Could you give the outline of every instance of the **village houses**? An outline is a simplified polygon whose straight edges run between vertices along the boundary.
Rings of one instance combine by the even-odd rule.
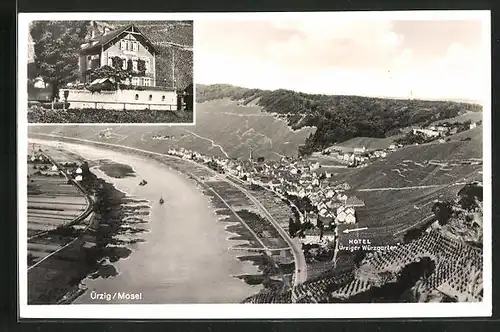
[[[89,40],[81,46],[79,57],[80,82],[85,83],[90,83],[88,71],[94,69],[107,65],[113,68],[119,61],[122,69],[130,69],[139,75],[132,77],[131,81],[125,83],[137,86],[154,87],[156,84],[156,58],[158,51],[150,40],[134,25],[131,24],[115,30],[105,27],[101,35],[93,29]]]

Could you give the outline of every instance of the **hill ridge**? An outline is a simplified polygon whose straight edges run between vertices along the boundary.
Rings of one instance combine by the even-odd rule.
[[[469,111],[477,111],[483,108],[480,105],[447,101],[407,100],[354,96],[315,94],[310,94],[284,89],[268,90],[244,88],[227,84],[214,84],[210,85],[198,84],[196,91],[198,104],[213,100],[226,99],[237,101],[243,105],[253,102],[265,112],[276,115],[287,120],[288,125],[293,129],[298,129],[304,127],[314,127],[318,129],[310,135],[301,149],[301,153],[308,154],[334,144],[358,137],[384,138],[399,134],[401,129],[415,125],[427,125],[436,121],[456,117]]]
[[[395,100],[400,100],[432,102],[444,102],[469,104],[481,107],[480,101],[476,100],[448,98],[413,98],[389,96],[365,96],[358,94],[335,94],[317,93],[313,93],[305,92],[297,90],[281,88],[275,89],[269,89],[253,88],[245,87],[237,85],[225,83],[212,83],[214,84],[197,83],[196,87],[202,90],[208,88],[216,87],[219,88],[223,88],[239,90],[243,90],[263,92],[274,92],[278,91],[295,93],[300,94],[311,96],[333,96],[354,97],[372,99]],[[212,100],[212,98],[202,98],[199,102],[204,102],[208,100]]]

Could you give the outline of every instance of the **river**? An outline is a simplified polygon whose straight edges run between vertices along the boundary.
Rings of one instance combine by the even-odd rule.
[[[131,245],[132,255],[113,263],[118,272],[115,277],[91,279],[86,277],[82,283],[87,287],[87,291],[73,302],[84,304],[121,303],[177,304],[182,303],[239,303],[246,297],[259,291],[260,286],[251,286],[232,276],[241,274],[256,273],[256,268],[248,262],[240,262],[236,257],[243,254],[227,249],[242,242],[227,239],[232,235],[225,231],[225,223],[218,221],[215,211],[208,197],[204,195],[194,182],[182,174],[157,161],[144,157],[90,146],[34,139],[29,142],[61,147],[82,157],[87,160],[107,159],[119,163],[128,165],[134,169],[136,177],[111,178],[96,168],[91,169],[94,173],[133,198],[148,200],[151,206],[147,233],[141,235],[145,242]],[[92,299],[91,294],[94,290],[96,294],[113,294],[117,292],[140,294],[141,299],[128,301],[115,299]],[[149,183],[144,186],[137,185],[141,179],[146,179]],[[162,194],[166,203],[161,205],[157,202]]]

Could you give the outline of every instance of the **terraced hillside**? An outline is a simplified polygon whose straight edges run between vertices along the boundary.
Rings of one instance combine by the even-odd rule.
[[[120,21],[118,22],[108,22],[118,27],[134,23],[151,41],[160,52],[156,59],[156,65],[157,85],[170,87],[175,86],[181,89],[185,89],[189,85],[193,83],[193,21]],[[174,75],[172,75],[172,58],[174,62]],[[175,82],[171,81],[175,76]]]
[[[34,181],[28,185],[28,236],[30,237],[46,231],[52,230],[71,221],[83,213],[86,209],[87,203],[83,195],[72,185],[67,183],[67,181],[64,177],[54,176],[38,176],[34,175],[29,178]]]
[[[28,151],[29,155],[27,168],[28,180],[27,186],[28,198],[27,210],[28,260],[29,267],[38,264],[67,244],[74,240],[73,231],[77,230],[84,219],[90,216],[91,203],[86,197],[83,191],[75,182],[69,181],[65,174],[71,167],[67,168],[61,165],[71,165],[75,160],[69,155],[58,149],[45,149],[43,153],[37,150],[37,146],[30,144]]]
[[[373,98],[354,96],[333,96],[308,94],[286,90],[278,90],[270,91],[255,89],[250,89],[221,84],[214,85],[197,85],[197,101],[201,102],[228,98],[239,102],[244,105],[253,104],[262,107],[263,111],[277,115],[286,119],[288,124],[295,129],[306,127],[316,127],[317,129],[307,140],[301,151],[307,154],[317,151],[336,143],[359,137],[382,138],[398,134],[400,129],[417,124],[429,124],[435,121],[456,117],[473,109],[480,109],[481,106],[462,103],[439,101],[408,100]]]
[[[285,120],[274,117],[270,114],[262,113],[259,107],[239,106],[235,101],[219,100],[198,104],[196,108],[196,125],[176,126],[171,127],[159,126],[136,126],[132,127],[120,126],[105,127],[51,126],[30,127],[29,131],[57,134],[127,145],[144,149],[151,149],[156,152],[164,152],[173,147],[182,147],[191,149],[207,155],[225,156],[248,159],[252,150],[255,157],[262,156],[268,159],[279,159],[283,155],[297,155],[299,145],[303,144],[307,136],[314,131],[314,128],[305,128],[295,131],[288,127]]]
[[[482,251],[476,248],[449,238],[436,231],[431,232],[416,240],[391,250],[377,252],[363,260],[356,271],[338,272],[329,272],[317,279],[308,281],[293,290],[293,296],[302,303],[361,302],[428,302],[434,296],[440,297],[445,296],[459,302],[476,302],[482,300]],[[432,263],[425,267],[421,266],[419,270],[420,276],[415,280],[415,275],[405,275],[405,269],[426,259]]]
[[[345,234],[344,230],[353,226],[339,225],[339,243],[347,243],[349,239],[358,238],[372,238],[372,244],[388,244],[401,242],[401,238],[407,230],[431,220],[432,213],[430,209],[435,200],[442,200],[455,196],[465,183],[476,181],[482,181],[482,147],[481,126],[461,134],[466,135],[472,140],[413,146],[406,147],[391,154],[386,158],[373,163],[365,167],[341,173],[338,177],[338,181],[347,181],[352,187],[350,192],[364,201],[366,206],[356,209],[358,225],[367,229]]]

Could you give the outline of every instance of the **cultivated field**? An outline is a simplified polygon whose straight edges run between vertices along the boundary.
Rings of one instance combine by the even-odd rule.
[[[54,229],[62,225],[69,223],[84,212],[87,207],[87,203],[83,195],[72,184],[68,184],[64,177],[49,176],[31,176],[28,186],[28,236],[30,237],[46,231]]]
[[[456,142],[440,143],[405,147],[391,154],[386,158],[377,161],[365,167],[356,169],[346,175],[345,180],[349,179],[349,182],[354,189],[392,187],[431,184],[443,184],[467,178],[481,169],[481,165],[472,165],[482,160],[482,146],[475,140],[464,142]]]
[[[392,144],[393,144],[395,140],[401,137],[403,135],[395,135],[397,136],[392,136],[385,138],[360,137],[358,137],[336,144],[331,146],[330,148],[338,149],[344,151],[348,152],[352,152],[356,148],[360,148],[364,147],[368,150],[386,149]]]
[[[481,126],[478,126],[475,128],[468,130],[449,136],[448,138],[453,141],[459,141],[470,138],[473,141],[478,142],[482,142],[483,128],[482,124]]]
[[[281,289],[266,289],[261,291],[257,294],[247,298],[241,303],[252,303],[256,304],[261,303],[291,303],[292,290],[289,290],[282,292]]]
[[[435,266],[431,274],[425,278],[420,292],[422,297],[426,297],[426,293],[435,289],[458,301],[480,301],[482,297],[482,266],[483,262],[481,250],[466,244],[451,239],[435,231],[433,231],[414,241],[400,246],[393,250],[376,252],[373,256],[363,260],[360,267],[356,273],[356,278],[341,288],[332,293],[333,297],[344,299],[368,290],[373,287],[379,287],[384,279],[388,279],[388,275],[397,275],[404,267],[425,257],[429,258],[434,262]]]
[[[332,271],[318,278],[309,280],[295,288],[292,291],[297,303],[328,303],[331,299],[331,294],[334,290],[339,288],[351,281],[353,279],[353,275],[352,271],[349,270],[345,271]]]
[[[469,301],[475,302],[481,301],[483,296],[482,259],[482,254],[481,250],[449,238],[435,231],[432,231],[416,240],[396,247],[396,249],[376,252],[362,260],[359,268],[355,270],[351,268],[330,270],[326,262],[323,272],[294,288],[292,294],[297,303],[314,303],[351,302],[357,303],[368,302],[427,302],[434,297],[446,296],[458,302]],[[286,292],[262,292],[245,300],[246,303],[279,303],[283,301],[290,303],[291,299]],[[427,273],[420,271],[424,276],[418,280],[404,279],[401,275],[402,271],[412,264],[419,263],[423,259],[430,259],[432,263]]]
[[[214,180],[205,182],[206,185],[215,190],[218,194],[222,196],[227,203],[236,210],[249,209],[255,209],[254,205],[243,192],[231,185],[225,181],[217,180]]]
[[[231,218],[230,220],[245,224],[253,233],[254,237],[258,238],[264,247],[271,249],[288,248],[286,241],[281,237],[272,224],[263,217],[259,210],[249,198],[241,191],[225,181],[219,180],[204,181],[204,183],[208,190],[205,190],[205,193],[213,197],[218,207],[226,209],[221,211],[224,215]],[[232,210],[228,210],[225,204],[229,205]],[[226,203],[220,204],[221,199]],[[233,210],[237,215],[238,217],[234,216]],[[275,217],[272,211],[268,211]],[[263,202],[257,197],[261,203]]]
[[[88,203],[84,195],[73,183],[69,183],[67,178],[58,170],[52,170],[53,164],[43,156],[47,155],[59,164],[76,162],[72,156],[56,148],[43,147],[44,155],[40,155],[37,151],[39,147],[29,144],[29,155],[37,157],[35,164],[29,157],[28,172],[27,222],[28,242],[28,265],[32,266],[53,253],[73,240],[73,228],[68,228],[64,232],[62,226],[67,226],[80,221],[81,216],[88,212]]]
[[[252,190],[251,192],[254,197],[258,199],[260,203],[264,206],[285,231],[288,231],[289,225],[289,218],[293,218],[293,211],[291,207],[279,197],[275,194],[267,190]]]
[[[46,155],[47,155],[56,162],[60,164],[71,163],[77,163],[83,161],[82,157],[68,151],[66,151],[58,147],[43,146],[43,150]]]

